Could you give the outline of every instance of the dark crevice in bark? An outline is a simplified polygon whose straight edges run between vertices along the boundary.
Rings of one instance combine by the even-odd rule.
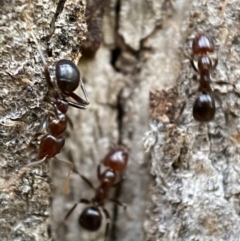
[[[123,46],[120,45],[118,40],[120,36],[118,35],[119,21],[119,16],[121,4],[121,0],[119,0],[116,2],[115,11],[116,15],[115,22],[115,47],[111,52],[111,57],[110,62],[113,67],[116,71],[117,72],[121,72],[121,68],[116,67],[116,63],[121,56],[121,55],[124,50]],[[117,120],[119,137],[118,140],[118,144],[122,144],[122,135],[121,137],[123,125],[124,109],[124,103],[122,103],[122,97],[121,99],[122,93],[122,91],[120,91],[117,100],[117,107],[116,105],[117,111]]]
[[[121,55],[122,54],[122,50],[118,43],[117,39],[119,38],[118,31],[119,25],[119,21],[120,5],[120,0],[118,0],[115,7],[116,18],[115,19],[115,37],[116,41],[115,42],[116,46],[115,47],[111,52],[111,64],[116,71],[118,72],[122,71],[116,66],[116,62]]]
[[[121,56],[126,47],[122,40],[121,36],[118,35],[118,31],[119,25],[120,16],[121,0],[116,1],[115,11],[116,15],[115,21],[115,42],[116,46],[115,47],[111,52],[111,57],[110,62],[116,72],[121,72],[124,74],[121,69],[122,68],[117,66],[117,62]],[[119,137],[118,138],[118,145],[122,145],[124,122],[123,120],[125,115],[125,109],[124,111],[125,104],[124,100],[122,97],[123,90],[119,93],[117,101],[117,120]],[[115,204],[113,206],[112,219],[111,217],[112,223],[110,231],[110,240],[112,241],[116,241],[117,239],[117,227],[116,223],[118,219],[118,211],[119,205]],[[114,198],[117,200],[121,193],[122,187],[122,183],[116,187],[114,194]]]
[[[116,14],[116,31],[119,27],[119,18],[121,17],[119,17],[121,2],[121,0],[118,0],[116,4],[115,10]]]
[[[120,72],[120,69],[116,66],[116,62],[120,56],[122,52],[121,48],[117,47],[111,51],[111,64],[115,70],[116,72]]]
[[[119,205],[115,204],[113,207],[113,213],[112,222],[111,235],[110,240],[112,241],[116,241],[118,240],[117,235],[117,227],[116,222],[118,218],[118,209],[121,208]],[[116,187],[115,194],[115,199],[117,199],[117,201],[119,196],[120,196],[122,188],[122,183]]]
[[[47,230],[47,232],[49,239],[52,237],[52,230],[51,225],[48,225]]]
[[[118,131],[119,135],[118,144],[120,145],[124,144],[122,142],[122,136],[124,125],[123,118],[124,120],[125,113],[124,108],[124,104],[122,101],[122,90],[119,94],[117,104],[117,115]],[[113,241],[117,240],[117,227],[116,223],[118,219],[118,211],[119,205],[115,204],[113,205],[112,220],[112,224],[110,232],[110,240]],[[118,200],[119,197],[121,193],[122,187],[122,183],[120,183],[116,188],[114,194],[114,199]]]
[[[50,30],[49,34],[46,38],[46,39],[48,43],[51,38],[55,30],[55,22],[59,15],[62,11],[64,7],[66,0],[60,0],[57,6],[55,14],[50,24]]]

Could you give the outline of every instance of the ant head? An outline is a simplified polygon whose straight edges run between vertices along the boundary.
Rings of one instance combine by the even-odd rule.
[[[192,50],[194,54],[203,54],[208,52],[213,53],[214,51],[214,44],[212,38],[211,38],[204,33],[198,33],[193,40],[192,45]]]
[[[196,100],[194,104],[193,111],[193,118],[194,116],[195,120],[205,122],[210,121],[214,118],[215,112],[215,101],[213,97],[209,94],[205,93],[202,93]]]
[[[102,215],[99,209],[99,208],[92,206],[90,207],[86,207],[81,214],[79,218],[79,222],[80,226],[84,228],[89,231],[97,231],[101,226],[102,219]]]
[[[63,60],[59,60],[56,65],[56,76],[57,84],[60,90],[64,93],[70,93],[76,90],[79,85],[80,81],[80,73],[77,66],[71,61],[70,60],[62,59]]]
[[[128,153],[126,149],[122,146],[118,146],[114,148],[104,157],[104,158],[102,162],[103,164],[104,165],[114,170],[119,172],[123,172],[125,170],[128,160]]]

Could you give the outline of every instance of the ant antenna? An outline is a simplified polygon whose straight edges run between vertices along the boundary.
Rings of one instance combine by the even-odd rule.
[[[29,20],[29,17],[27,13],[23,12],[23,17],[25,21],[26,22],[29,29],[29,31],[33,39],[35,44],[36,44],[38,52],[39,52],[39,54],[44,66],[45,76],[47,82],[49,87],[53,89],[54,87],[51,81],[50,75],[49,72],[47,65],[46,60],[41,49],[37,39],[33,31],[32,26]]]

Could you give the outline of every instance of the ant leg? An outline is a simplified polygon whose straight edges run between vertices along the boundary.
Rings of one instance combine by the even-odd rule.
[[[183,52],[184,54],[189,60],[193,69],[198,73],[199,73],[199,72],[197,68],[194,63],[193,58],[190,56],[189,55],[186,51]]]
[[[186,101],[184,101],[183,105],[182,105],[179,113],[176,119],[173,124],[173,125],[169,130],[166,135],[166,138],[170,137],[173,131],[176,127],[183,112],[186,106]]]
[[[66,116],[67,120],[72,131],[74,128],[74,127],[73,123],[71,119],[67,114]]]
[[[228,125],[229,121],[229,115],[231,114],[231,110],[230,112],[229,108],[224,107],[222,103],[222,101],[219,95],[213,92],[212,95],[215,99],[216,100],[220,103],[220,108],[222,109],[224,116],[226,124]]]
[[[81,83],[81,88],[85,98],[86,104],[87,106],[90,102],[89,101],[88,95],[86,90],[82,79],[80,79]]]
[[[85,100],[81,98],[81,97],[76,94],[72,92],[67,94],[67,95],[71,97],[76,101],[77,101],[76,103],[71,101],[69,101],[69,105],[70,105],[77,108],[84,109],[85,109],[87,104],[88,106],[90,102],[89,101],[88,95],[86,90],[82,81],[82,79],[80,80],[81,84],[81,88],[85,98]]]
[[[193,69],[197,72],[199,72],[195,65],[193,60],[191,59],[190,58],[190,62]]]
[[[13,185],[14,185],[15,182],[20,178],[29,170],[31,169],[27,166],[26,166],[22,168],[21,168],[18,174],[17,174],[13,177],[9,179],[9,180],[4,183],[0,184],[0,189],[5,189]]]
[[[89,103],[89,102],[84,100],[79,96],[72,92],[73,93],[69,93],[68,95],[73,98],[73,99],[77,101],[77,102],[68,101],[69,105],[72,105],[70,106],[78,108],[82,109],[86,109],[86,105],[90,104]]]
[[[86,106],[85,105],[81,105],[81,104],[70,101],[68,101],[68,104],[73,107],[80,109],[86,109]]]
[[[97,175],[99,182],[101,179],[101,168],[100,163],[97,167]]]
[[[125,213],[130,220],[133,220],[134,218],[127,210],[127,205],[122,203],[123,202],[118,201],[120,200],[110,198],[109,200],[113,202],[119,206],[122,206]]]
[[[46,158],[46,157],[42,159],[44,160],[37,161],[29,164],[21,168],[18,174],[17,174],[4,183],[0,184],[0,189],[3,189],[7,188],[11,186],[20,178],[29,170],[30,170],[30,167],[33,166],[38,165],[44,162],[48,158]]]
[[[90,201],[86,199],[80,199],[79,202],[75,203],[71,209],[69,211],[64,218],[64,222],[68,219],[72,212],[74,211],[78,204],[82,203],[86,204],[90,204]]]
[[[109,212],[104,208],[102,209],[105,215],[106,219],[106,223],[105,234],[105,239],[108,235],[109,227],[110,221],[111,223]]]
[[[43,133],[47,128],[48,124],[48,115],[44,115],[46,116],[43,118],[43,120],[40,125],[36,134],[34,135],[36,136]]]
[[[58,230],[66,221],[75,209],[76,208],[78,204],[82,203],[86,204],[90,204],[90,201],[86,199],[80,199],[79,202],[75,203],[65,216],[61,223],[59,225],[57,229]]]
[[[80,202],[76,203],[75,203],[65,216],[63,221],[65,222],[69,217],[71,214],[75,209],[79,203]]]
[[[213,81],[212,83],[220,85],[229,85],[233,87],[233,92],[237,95],[239,96],[240,94],[239,89],[238,91],[235,84],[224,81],[220,81],[222,80],[218,81]]]
[[[66,195],[68,194],[69,184],[69,182],[70,176],[74,167],[73,163],[68,161],[63,160],[56,158],[55,157],[54,161],[60,161],[68,165],[70,165],[70,166],[65,182],[63,190],[63,194]]]
[[[234,90],[236,90],[236,88],[235,84],[230,83],[225,81],[220,81],[222,80],[218,81],[213,81],[212,83],[221,85],[225,85],[223,84],[233,86]]]
[[[109,200],[115,203],[120,206],[122,206],[125,212],[126,212],[127,208],[127,205],[122,203],[123,202],[118,201],[120,200],[110,198]]]
[[[44,157],[42,158],[44,159],[37,161],[33,162],[27,165],[27,167],[35,166],[45,162],[47,159],[48,161],[48,157],[46,156]]]
[[[87,183],[95,192],[95,189],[93,185],[89,179],[83,175],[81,174],[76,170],[76,171],[78,174],[83,180],[83,182],[84,180],[86,184]]]

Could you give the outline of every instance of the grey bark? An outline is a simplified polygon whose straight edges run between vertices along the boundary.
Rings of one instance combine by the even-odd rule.
[[[45,117],[53,110],[51,105],[44,101],[44,97],[48,96],[46,82],[40,57],[26,23],[23,18],[23,12],[28,15],[36,36],[47,59],[51,75],[54,76],[54,61],[63,58],[78,60],[79,48],[73,53],[72,46],[78,46],[83,42],[86,31],[86,25],[84,17],[85,1],[65,1],[64,8],[59,8],[59,3],[55,1],[1,1],[0,16],[0,59],[1,117],[1,145],[0,179],[1,184],[18,174],[23,167],[31,162],[37,157],[39,142],[46,132],[38,134]],[[51,237],[50,210],[52,201],[51,190],[51,180],[48,174],[48,163],[32,169],[15,182],[13,186],[0,191],[0,239],[8,241],[16,240],[33,241],[40,241],[47,240]],[[74,15],[78,21],[73,23],[68,20],[70,14]],[[47,40],[51,51],[51,58],[47,58]],[[64,46],[61,41],[62,34],[69,41]],[[50,28],[52,21],[54,28]]]
[[[179,55],[182,65],[177,82],[177,87],[164,91],[153,91],[151,98],[151,129],[145,139],[145,146],[152,150],[152,168],[151,172],[155,177],[155,184],[151,186],[152,191],[148,206],[148,219],[145,223],[146,240],[236,240],[240,240],[239,225],[239,122],[239,98],[238,89],[239,67],[239,23],[236,18],[239,13],[238,1],[229,1],[222,15],[221,8],[222,4],[218,1],[193,1],[189,12],[183,22],[175,22],[177,28],[175,34],[180,34],[181,38],[177,40],[182,49]],[[197,123],[192,116],[192,106],[199,93],[197,92],[198,84],[196,80],[197,73],[193,71],[188,59],[182,52],[191,53],[191,38],[197,33],[205,30],[215,41],[215,55],[211,55],[212,60],[218,58],[218,67],[211,73],[212,85],[217,108],[214,120],[208,123]],[[176,126],[172,125],[179,114],[180,107],[186,100],[186,106]],[[177,39],[173,34],[171,43]],[[222,85],[216,82],[222,80]],[[187,7],[183,9],[186,13]],[[230,84],[223,84],[224,81]]]
[[[213,89],[217,91],[217,110],[215,120],[206,124],[197,123],[192,116],[192,106],[198,93],[193,94],[197,89],[196,75],[183,52],[191,53],[191,39],[198,31],[207,31],[214,39],[219,60],[217,68],[211,75],[213,80],[222,80],[237,85],[239,56],[238,39],[239,24],[236,18],[239,14],[238,1],[231,1],[227,6],[221,19],[221,4],[217,1],[206,1],[112,0],[107,3],[102,25],[103,33],[103,42],[93,58],[81,58],[79,67],[86,80],[86,87],[90,97],[91,104],[85,112],[72,108],[69,116],[73,120],[74,130],[68,129],[65,149],[58,159],[73,161],[78,171],[87,176],[97,187],[96,167],[113,143],[127,145],[131,157],[126,173],[127,178],[122,187],[118,199],[127,204],[131,219],[119,208],[107,201],[106,208],[110,211],[113,230],[110,235],[111,240],[239,240],[239,212],[238,157],[239,153],[238,100],[237,91],[230,85],[213,84]],[[26,57],[26,63],[37,59],[34,69],[28,68],[24,73],[20,56],[18,65],[10,68],[10,74],[20,81],[9,81],[9,74],[0,74],[7,88],[3,86],[2,106],[11,106],[2,110],[3,121],[2,155],[1,178],[6,179],[32,159],[25,152],[44,115],[44,110],[51,108],[41,100],[46,94],[44,78],[40,61],[33,42],[27,51],[21,49],[17,52]],[[41,174],[48,169],[44,166],[30,172],[9,190],[0,193],[4,205],[0,207],[1,220],[5,233],[4,240],[48,240],[46,231],[49,218],[50,193],[49,180]],[[53,180],[52,231],[54,240],[104,240],[105,218],[99,232],[89,233],[78,226],[78,218],[85,205],[80,205],[60,229],[59,225],[72,205],[81,198],[91,199],[94,194],[75,172],[71,176],[68,196],[62,194],[63,185],[68,168],[59,162],[53,162],[51,176]],[[28,1],[25,7],[34,17],[33,21],[38,38],[45,36],[51,19],[56,9],[56,3],[35,4],[33,8]],[[16,25],[18,30],[10,34],[19,37],[21,43],[27,44],[27,30],[21,35],[20,26],[24,26],[20,15],[21,7],[15,13],[4,1],[2,13],[10,18],[4,22],[14,30],[14,24],[9,25],[11,19],[17,20]],[[76,59],[71,52],[57,44],[53,59],[49,58],[48,62],[53,73],[53,64],[57,59],[65,57]],[[35,94],[37,98],[26,98],[27,94],[16,85],[29,84],[28,79],[41,84],[32,86],[31,95]],[[11,59],[8,51],[1,51],[1,68],[5,71]],[[120,52],[115,63],[111,65],[111,58],[115,49]],[[52,48],[58,43],[60,30],[53,37]],[[178,122],[176,123],[183,102],[187,104]],[[19,113],[17,121],[11,122],[11,113]],[[30,147],[37,151],[37,143],[33,142]],[[14,6],[24,6],[16,1],[11,1]],[[18,46],[18,42],[9,37],[9,41]],[[20,106],[9,105],[11,99]],[[44,50],[48,49],[46,43],[41,41]],[[46,14],[47,18],[39,16],[36,12]],[[150,150],[151,158],[144,152]],[[11,89],[20,90],[16,95]],[[148,174],[150,166],[152,177]],[[227,113],[227,122],[223,112]],[[149,108],[149,91],[150,95],[150,111]],[[2,36],[8,35],[6,30]],[[60,23],[60,27],[66,26]]]

